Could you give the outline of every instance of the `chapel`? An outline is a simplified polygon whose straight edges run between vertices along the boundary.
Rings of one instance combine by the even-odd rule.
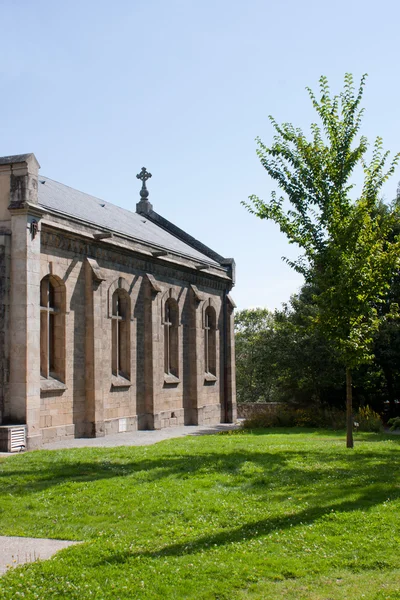
[[[146,183],[151,176],[144,167],[137,176],[141,183],[139,200],[134,213],[38,174],[40,166],[33,153],[0,158],[0,452],[38,448],[63,438],[96,437],[139,429],[156,429],[181,425],[209,425],[236,420],[233,312],[235,305],[230,295],[235,276],[235,260],[224,258],[153,210]]]

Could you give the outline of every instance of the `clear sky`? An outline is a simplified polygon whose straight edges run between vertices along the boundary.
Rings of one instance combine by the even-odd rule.
[[[34,152],[39,160],[42,174],[135,211],[140,185],[135,176],[143,165],[154,175],[147,186],[155,210],[225,256],[237,259],[237,284],[232,294],[240,309],[255,306],[278,307],[301,285],[301,280],[280,258],[297,254],[274,224],[259,220],[247,213],[240,203],[253,193],[266,199],[275,187],[257,160],[254,138],[259,135],[266,144],[272,140],[268,114],[306,129],[315,117],[305,87],[317,88],[320,75],[327,75],[334,93],[340,91],[345,72],[352,72],[357,79],[366,71],[369,76],[363,103],[366,108],[363,131],[371,141],[377,135],[383,136],[385,149],[400,151],[400,55],[399,42],[400,2],[393,0],[278,1],[244,0],[79,0],[0,0],[0,155]],[[384,190],[388,199],[394,197],[400,170]]]

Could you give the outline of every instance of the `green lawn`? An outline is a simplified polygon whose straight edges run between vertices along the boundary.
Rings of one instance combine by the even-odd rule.
[[[23,598],[45,600],[53,598],[96,599],[278,599],[301,600],[400,599],[400,437],[358,433],[354,450],[345,449],[344,434],[298,430],[269,430],[255,432],[174,439],[148,447],[31,452],[0,461],[0,534],[81,540],[85,543],[64,550],[52,560],[19,567],[0,578],[0,599]]]

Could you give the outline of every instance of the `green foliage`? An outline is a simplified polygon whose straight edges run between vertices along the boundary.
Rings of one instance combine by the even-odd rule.
[[[368,143],[364,136],[359,137],[363,111],[360,107],[366,76],[362,78],[358,91],[354,88],[352,75],[346,73],[343,92],[332,97],[326,77],[320,78],[320,99],[308,88],[311,101],[323,125],[311,124],[311,139],[307,139],[301,130],[288,123],[279,124],[270,116],[276,134],[269,148],[258,138],[258,156],[267,173],[275,180],[285,195],[278,197],[274,191],[269,202],[265,202],[254,196],[250,196],[251,204],[244,204],[250,212],[263,219],[273,220],[287,236],[289,242],[297,244],[304,253],[297,261],[286,261],[295,269],[316,289],[315,302],[318,309],[313,319],[314,324],[332,341],[343,365],[349,370],[371,360],[374,334],[378,331],[381,318],[376,306],[385,301],[391,281],[399,266],[400,244],[398,237],[389,236],[398,220],[399,208],[397,203],[385,212],[379,210],[382,184],[393,174],[399,158],[399,154],[387,165],[389,153],[383,151],[382,140],[378,137],[375,141],[370,162],[366,158]],[[364,181],[360,196],[354,200],[350,197],[353,192],[352,176],[356,168],[362,168]],[[286,198],[291,205],[286,210]]]
[[[299,427],[320,428],[336,430],[344,429],[345,425],[345,412],[334,408],[324,408],[316,405],[308,407],[298,408],[291,406],[287,406],[275,414],[267,412],[259,414],[245,420],[243,424],[243,429],[250,430],[260,428],[283,427]],[[367,431],[376,431],[372,429]]]
[[[374,411],[368,406],[360,407],[357,413],[356,413],[354,421],[358,423],[359,431],[372,432],[378,432],[383,431],[383,424],[380,415]]]
[[[359,432],[354,453],[348,454],[340,443],[340,436],[332,432],[281,429],[222,436],[195,436],[163,442],[150,447],[86,448],[64,451],[41,451],[0,459],[0,518],[2,534],[80,540],[84,542],[60,552],[51,560],[18,567],[0,578],[0,596],[2,600],[102,599],[229,600],[248,598],[293,600],[327,598],[352,600],[395,597],[400,575],[398,541],[400,534],[400,472],[395,466],[400,456],[400,437]]]
[[[276,326],[276,338],[274,348],[276,359],[276,370],[279,380],[278,388],[281,399],[307,405],[311,403],[334,404],[336,396],[340,397],[343,391],[344,379],[342,369],[334,346],[323,332],[313,324],[318,310],[314,299],[316,293],[312,286],[305,284],[298,295],[292,295],[289,304],[284,306],[283,310],[275,312]]]
[[[302,407],[311,404],[342,408],[344,404],[344,371],[334,345],[312,321],[318,309],[315,300],[315,289],[306,283],[297,295],[292,296],[289,303],[280,310],[273,313],[259,309],[252,311],[242,311],[238,313],[237,338],[237,384],[239,401],[271,401],[288,402]],[[400,405],[397,401],[400,396],[400,319],[385,319],[395,299],[400,298],[400,277],[396,274],[391,283],[390,294],[385,304],[378,305],[378,310],[383,316],[379,330],[374,337],[373,348],[374,360],[354,370],[353,381],[355,406],[367,404],[386,419],[399,414]]]
[[[282,427],[294,427],[295,423],[292,410],[281,410],[279,414],[274,414],[267,411],[260,413],[248,418],[243,422],[242,427],[246,430],[250,430],[263,428]]]
[[[400,429],[400,417],[394,417],[388,420],[388,425],[390,425],[390,431],[395,431],[399,429]]]
[[[276,378],[274,366],[275,362],[273,353],[274,325],[273,315],[266,309],[257,308],[237,312],[235,319],[235,328],[236,336],[235,340],[236,360],[237,394],[238,402],[247,402],[270,401],[274,393],[274,383]]]
[[[265,309],[255,309],[239,311],[235,317],[237,397],[239,402],[280,401],[294,401],[298,403],[308,403],[312,401],[330,402],[335,389],[342,393],[343,375],[332,345],[317,329],[309,326],[316,309],[311,297],[311,290],[305,285],[300,294],[291,298],[290,305],[285,306],[283,310],[272,313]]]

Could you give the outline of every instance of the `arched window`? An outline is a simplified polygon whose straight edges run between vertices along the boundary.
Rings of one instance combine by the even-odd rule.
[[[208,306],[204,314],[204,341],[205,363],[205,373],[207,373],[216,376],[216,314],[215,310],[212,306]]]
[[[179,310],[177,301],[170,297],[165,303],[164,335],[164,368],[165,374],[179,378],[179,356],[178,333],[178,328]]]
[[[113,293],[112,300],[112,312],[111,316],[112,324],[112,374],[115,376],[121,376],[127,379],[130,379],[130,330],[129,326],[130,320],[130,298],[126,291],[122,289],[118,289]]]
[[[40,291],[40,360],[41,376],[47,378],[52,377],[65,382],[65,287],[63,283],[51,275],[48,275],[41,280]]]

